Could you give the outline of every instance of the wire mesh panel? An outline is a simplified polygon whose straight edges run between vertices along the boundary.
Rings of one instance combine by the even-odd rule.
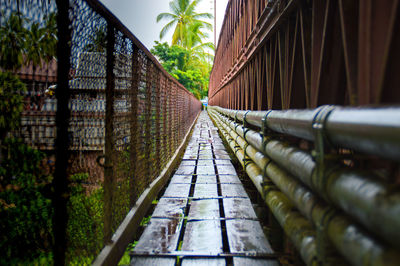
[[[103,7],[97,3],[81,1],[74,1],[71,6],[72,44],[70,89],[76,100],[86,100],[85,106],[94,106],[89,109],[84,109],[76,114],[72,108],[70,124],[79,129],[79,136],[76,129],[72,130],[72,149],[81,155],[82,149],[87,153],[95,153],[97,161],[103,169],[102,175],[91,177],[98,186],[98,190],[103,194],[103,216],[100,225],[104,233],[96,235],[95,244],[82,242],[82,245],[96,245],[96,251],[79,247],[78,253],[83,253],[90,258],[98,252],[102,245],[110,241],[112,235],[125,217],[137,198],[144,190],[160,173],[172,156],[201,107],[200,102],[162,69],[160,65],[141,43]],[[181,108],[178,97],[185,97],[192,106],[189,112],[184,113],[185,117],[180,119]],[[93,144],[93,138],[89,132],[101,132],[99,140]],[[71,251],[76,248],[68,246]]]
[[[56,71],[58,66],[55,59],[57,31],[55,17],[58,10],[54,3],[41,3],[34,1],[12,1],[0,0],[0,159],[0,265],[50,264],[52,260],[53,237],[52,222],[53,215],[51,185],[54,175],[55,160],[54,151],[56,101],[54,95],[49,90],[57,81]]]
[[[96,1],[76,0],[25,4],[25,1],[1,1],[1,21],[2,34],[8,18],[19,10],[18,20],[25,21],[26,30],[31,30],[33,23],[46,26],[48,16],[53,13],[55,46],[60,50],[52,56],[39,54],[41,65],[34,65],[29,58],[10,70],[19,77],[28,89],[14,91],[22,100],[21,123],[12,130],[13,134],[4,134],[1,126],[0,186],[1,226],[1,248],[8,254],[0,259],[0,264],[11,262],[57,264],[89,264],[111,238],[139,196],[159,175],[181,143],[201,108],[201,103],[179,83],[167,73],[145,47],[106,9]],[[26,162],[34,164],[24,168],[30,171],[26,185],[19,184],[6,164],[14,166],[20,152],[25,153]],[[26,145],[12,156],[2,156],[13,152],[10,148],[18,142]],[[16,230],[5,233],[13,225],[19,226]],[[5,69],[2,60],[1,70],[2,80]],[[3,86],[0,95],[3,104],[4,99]],[[22,199],[13,203],[13,197]],[[34,207],[36,212],[26,211]],[[23,235],[13,234],[19,230]],[[5,54],[2,48],[1,60]],[[23,60],[28,55],[21,54]]]

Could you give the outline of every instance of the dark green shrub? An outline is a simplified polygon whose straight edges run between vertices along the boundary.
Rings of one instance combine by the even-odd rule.
[[[87,195],[86,192],[82,185],[88,177],[88,174],[84,173],[85,174],[76,174],[70,177],[70,190],[71,192],[68,204],[68,214],[69,216],[67,228],[68,250],[68,262],[74,264],[85,264],[90,263],[97,253],[98,254],[102,247],[103,235],[103,189],[99,188]]]
[[[46,192],[50,181],[50,177],[43,175],[40,169],[40,163],[44,157],[44,154],[24,144],[20,140],[14,139],[6,139],[3,143],[6,152],[0,167],[0,249],[3,254],[0,259],[0,264],[11,264],[15,261],[21,260],[31,260],[44,254],[51,250],[52,237],[51,230],[52,213],[51,202]]]
[[[19,125],[20,121],[20,116],[23,109],[23,94],[26,90],[26,87],[24,83],[22,83],[18,77],[8,72],[0,72],[0,142],[4,139],[8,131],[16,129]]]

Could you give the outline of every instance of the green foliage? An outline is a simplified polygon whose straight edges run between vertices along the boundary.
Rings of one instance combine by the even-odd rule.
[[[0,141],[5,138],[5,136],[8,131],[16,129],[19,125],[20,119],[20,115],[23,109],[23,98],[22,94],[26,91],[26,87],[24,83],[21,82],[19,78],[8,72],[0,72]]]
[[[160,40],[170,28],[175,27],[174,33],[172,39],[172,47],[165,43],[156,42],[151,52],[159,58],[164,68],[199,99],[205,97],[208,92],[208,81],[211,68],[212,55],[206,51],[215,49],[212,43],[203,43],[204,39],[208,38],[207,30],[212,30],[211,24],[200,19],[205,18],[209,19],[213,17],[210,13],[197,13],[195,10],[200,0],[172,0],[169,4],[171,13],[162,13],[157,16],[157,22],[164,20],[170,21],[163,27],[160,33]]]
[[[131,260],[130,253],[133,252],[133,251],[135,247],[138,242],[139,241],[134,241],[134,243],[129,243],[128,246],[125,251],[123,256],[118,264],[119,265],[129,265]]]
[[[56,55],[57,31],[56,17],[55,13],[50,13],[44,17],[44,26],[42,26],[38,23],[30,21],[20,13],[16,12],[12,12],[6,21],[0,28],[0,68],[14,72],[18,69],[25,63],[31,62],[34,69],[41,64],[42,59],[48,62],[53,57]]]
[[[87,195],[81,183],[86,181],[88,177],[88,173],[82,173],[80,174],[76,174],[70,177],[70,196],[67,208],[69,217],[67,226],[68,254],[69,263],[79,265],[90,264],[94,257],[102,248],[103,230],[103,189],[99,188]]]
[[[201,20],[202,18],[206,18],[210,19],[214,17],[209,13],[200,13],[194,12],[200,0],[172,0],[169,4],[171,13],[161,13],[156,17],[157,22],[164,20],[170,20],[163,28],[160,33],[160,40],[164,37],[166,33],[170,29],[175,26],[174,33],[172,39],[172,45],[180,45],[185,47],[185,40],[187,36],[190,32],[189,28],[191,24],[195,23],[200,25],[210,30],[212,29],[212,25],[205,21]],[[201,31],[197,33],[204,35]]]
[[[51,231],[52,225],[52,213],[51,202],[48,196],[48,185],[51,181],[49,176],[43,175],[40,169],[40,162],[44,159],[44,154],[24,144],[20,140],[14,139],[6,139],[3,143],[6,152],[0,167],[0,233],[0,249],[3,254],[0,259],[0,264],[15,264],[19,261],[30,261],[34,258],[37,258],[36,262],[46,260],[47,254],[51,249],[52,235]]]
[[[208,83],[208,78],[203,76],[200,70],[198,69],[194,69],[192,70],[184,71],[176,70],[172,75],[184,86],[191,92],[199,99],[205,96],[206,96],[205,92],[202,88]]]
[[[141,220],[140,226],[147,226],[147,225],[150,221],[151,220],[151,216],[146,216],[148,217],[143,217],[142,222]]]
[[[180,46],[175,45],[169,46],[167,42],[161,43],[155,41],[155,46],[150,51],[159,58],[163,67],[170,73],[176,70],[180,70],[182,71],[186,70],[186,66],[190,56],[188,51],[184,48]]]
[[[210,68],[208,62],[192,55],[190,51],[183,47],[175,45],[169,46],[168,43],[160,43],[156,41],[154,46],[151,50],[152,53],[158,57],[163,67],[185,87],[195,95],[199,99],[206,96],[208,91],[209,71]]]
[[[0,27],[0,66],[4,69],[9,70],[13,70],[17,69],[22,65],[23,61],[22,51],[26,47],[25,40],[27,33],[26,29],[24,27],[27,19],[23,18],[21,14],[13,11],[10,15],[5,24]]]

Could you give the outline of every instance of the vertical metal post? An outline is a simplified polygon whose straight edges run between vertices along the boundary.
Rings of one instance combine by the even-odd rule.
[[[69,141],[68,136],[68,131],[70,112],[68,105],[70,96],[68,82],[68,76],[70,69],[70,62],[71,46],[70,48],[71,35],[69,15],[69,1],[57,0],[57,33],[58,37],[57,50],[58,65],[57,70],[57,88],[56,92],[57,106],[56,118],[57,134],[55,142],[55,153],[56,157],[55,170],[55,177],[53,180],[54,195],[52,203],[54,209],[53,224],[54,242],[53,253],[55,265],[65,265],[66,241],[66,228],[68,219],[67,208],[67,204],[69,197],[68,192],[67,170],[69,153],[68,152]]]
[[[114,140],[113,124],[114,108],[114,93],[115,79],[113,70],[114,66],[114,45],[115,41],[114,37],[114,28],[110,25],[107,26],[107,32],[106,77],[106,101],[105,146],[104,180],[104,234],[103,241],[105,245],[111,242],[112,230],[112,212],[113,190],[113,162]]]
[[[174,144],[172,153],[171,154],[171,158],[178,146],[178,127],[179,123],[178,118],[178,106],[176,105],[180,104],[177,102],[177,86],[178,85],[174,84],[173,91],[173,123],[174,121],[173,132]]]
[[[169,137],[168,144],[168,159],[171,158],[172,154],[173,145],[172,126],[173,126],[172,115],[172,97],[173,83],[170,81],[168,86],[169,90],[167,91],[168,99],[168,121],[168,139]]]
[[[156,110],[155,117],[156,123],[155,127],[156,133],[155,131],[156,138],[155,136],[156,141],[155,146],[155,168],[158,169],[162,169],[162,163],[160,159],[161,148],[161,123],[160,119],[161,107],[161,95],[162,77],[159,71],[157,71],[156,74],[157,75],[156,82],[156,86],[155,90],[156,96],[155,95],[156,101],[156,107],[155,105]]]
[[[146,83],[145,118],[145,152],[146,156],[145,160],[146,168],[146,185],[150,184],[152,180],[152,172],[151,160],[153,155],[151,153],[151,113],[152,107],[151,109],[152,101],[151,103],[152,93],[152,75],[153,65],[152,60],[148,59],[146,67]]]
[[[168,90],[167,92],[168,85],[170,81],[164,76],[163,96],[163,166],[165,166],[165,162],[167,161],[168,148],[167,129],[167,104]]]
[[[134,206],[137,196],[138,191],[135,186],[137,171],[137,155],[138,131],[138,101],[137,99],[138,95],[140,75],[139,58],[139,53],[137,47],[133,47],[132,62],[132,68],[131,75],[132,73],[131,92],[131,106],[130,139],[130,169],[131,177],[129,182],[130,192],[130,207]]]

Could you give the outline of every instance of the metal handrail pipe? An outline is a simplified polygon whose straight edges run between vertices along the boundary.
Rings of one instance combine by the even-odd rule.
[[[298,212],[294,208],[293,203],[280,191],[275,188],[272,184],[263,187],[261,184],[264,178],[261,170],[252,162],[246,164],[242,163],[245,156],[243,150],[237,147],[237,144],[232,137],[228,138],[229,134],[222,125],[223,122],[214,116],[214,120],[223,133],[222,135],[229,144],[231,148],[236,147],[235,155],[241,163],[250,178],[256,186],[259,192],[288,237],[289,237],[300,253],[304,261],[308,265],[315,265],[317,260],[317,254],[316,233],[311,223]],[[265,189],[269,193],[264,193]]]
[[[294,203],[301,213],[311,220],[316,227],[325,227],[329,238],[337,250],[354,265],[364,265],[366,260],[372,265],[398,265],[400,262],[400,256],[397,251],[388,245],[383,243],[350,219],[345,215],[331,207],[318,197],[298,180],[279,167],[279,166],[272,162],[266,167],[266,174],[279,189]]]
[[[393,191],[390,186],[377,177],[372,176],[372,174],[352,169],[335,164],[327,164],[321,177],[316,170],[316,165],[310,154],[293,147],[289,147],[280,141],[272,140],[267,143],[265,147],[266,154],[274,161],[280,165],[289,172],[301,180],[302,182],[315,191],[322,197],[334,204],[361,223],[373,232],[379,232],[380,236],[393,245],[400,247],[400,194]]]
[[[286,134],[305,139],[311,141],[315,141],[315,123],[320,123],[323,127],[323,131],[326,138],[327,142],[336,147],[343,147],[397,161],[400,161],[400,107],[356,108],[329,106],[322,106],[316,109],[281,110],[261,111],[238,111],[226,109],[218,107],[216,110],[232,118],[236,118],[239,120],[260,128],[263,126],[263,120],[265,117],[265,126],[269,129],[279,133]]]
[[[240,129],[237,133],[252,145],[255,143],[259,144],[255,148],[262,152],[279,165],[325,199],[338,207],[354,218],[373,232],[378,232],[388,242],[400,248],[400,204],[400,194],[392,191],[387,184],[380,179],[372,176],[371,174],[358,171],[336,164],[327,165],[320,177],[316,170],[316,164],[311,155],[297,148],[289,146],[282,141],[274,140],[265,141],[260,147],[259,141],[255,141],[251,136],[256,136],[257,132],[246,128],[246,135],[242,134],[243,128],[236,123],[230,121],[229,125],[233,130]]]
[[[228,127],[227,120],[220,120],[217,116],[220,126],[227,132],[229,132],[231,141],[236,140],[237,144],[242,148],[240,159],[241,162],[245,154],[248,155],[258,167],[259,169],[252,169],[252,171],[260,171],[264,168],[266,174],[272,181],[296,206],[299,211],[317,226],[326,226],[329,237],[336,249],[354,265],[363,265],[367,258],[372,265],[398,265],[400,261],[400,257],[394,249],[384,245],[368,234],[344,215],[339,213],[315,196],[313,192],[311,191],[295,178],[290,175],[269,159],[258,152],[241,137]],[[255,184],[259,192],[263,194],[261,184]],[[256,182],[260,182],[259,175]]]

